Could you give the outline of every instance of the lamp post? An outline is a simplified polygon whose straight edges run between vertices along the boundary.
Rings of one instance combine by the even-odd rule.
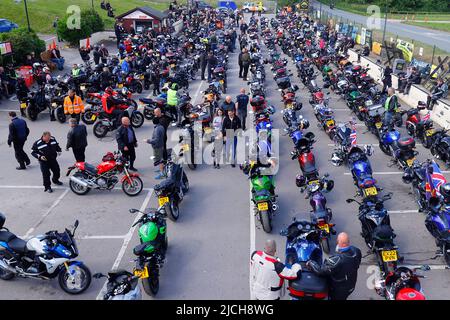
[[[24,0],[24,4],[26,16],[28,28],[29,33],[31,31],[29,17],[27,5],[27,0]]]
[[[388,5],[387,0],[385,2],[385,17],[383,33],[382,44],[382,46],[384,46],[386,30],[387,20],[387,15]]]

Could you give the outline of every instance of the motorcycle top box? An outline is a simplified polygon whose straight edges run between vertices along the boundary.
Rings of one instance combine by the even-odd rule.
[[[368,113],[369,117],[381,116],[382,115],[385,113],[385,109],[383,105],[379,104],[378,105],[374,105],[367,108]]]
[[[397,142],[398,147],[402,150],[409,150],[415,147],[415,140],[411,137],[401,137]]]
[[[288,77],[282,77],[284,78],[277,79],[276,82],[279,88],[282,89],[286,89],[291,85],[290,78]]]

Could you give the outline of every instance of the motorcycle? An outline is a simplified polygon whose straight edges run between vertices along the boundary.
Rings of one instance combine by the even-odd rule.
[[[386,154],[394,157],[393,162],[398,164],[402,168],[410,167],[416,159],[418,152],[414,150],[415,146],[415,140],[410,137],[401,137],[399,131],[393,129],[389,129],[384,126],[380,129],[380,133],[379,144],[381,150]]]
[[[443,256],[446,263],[450,268],[450,204],[441,204],[439,199],[435,197],[432,197],[429,202],[430,202],[429,207],[425,221],[425,225],[427,229],[430,233],[435,239],[436,244],[438,248],[438,256]]]
[[[298,176],[296,180],[297,186],[301,188],[301,192],[308,192],[304,199],[310,199],[310,204],[312,208],[310,218],[312,223],[317,224],[318,227],[324,231],[320,240],[320,243],[323,251],[328,254],[330,253],[330,242],[331,234],[337,234],[333,227],[336,226],[330,222],[332,218],[332,210],[326,206],[327,201],[322,191],[329,192],[334,188],[334,181],[327,179],[329,174],[325,174],[324,177],[317,180],[309,181],[306,187],[297,181],[301,181],[301,177]]]
[[[420,275],[415,271],[419,270],[426,271],[430,270],[430,266],[424,265],[419,268],[411,269],[403,266],[398,268],[393,272],[392,272],[375,287],[376,293],[388,300],[426,300],[422,290],[419,278],[426,278],[422,275]]]
[[[365,146],[364,150],[356,146],[352,147],[347,156],[347,161],[351,171],[354,183],[358,190],[357,194],[363,198],[376,197],[382,189],[376,185],[377,181],[373,178],[372,173],[372,169],[368,157],[373,154],[373,150],[371,146]]]
[[[144,291],[151,296],[156,296],[159,290],[159,271],[162,267],[165,261],[165,256],[168,246],[166,215],[162,207],[155,209],[149,209],[144,212],[132,208],[128,211],[133,214],[138,213],[143,214],[132,226],[139,225],[139,236],[140,244],[133,248],[133,252],[137,257],[135,267],[133,271],[133,275],[141,280]]]
[[[438,130],[433,134],[432,138],[433,142],[430,148],[432,155],[436,158],[441,160],[445,163],[447,167],[450,167],[450,136],[447,135],[448,129],[440,129],[442,130]]]
[[[106,292],[103,296],[103,300],[142,300],[142,296],[141,291],[138,284],[139,277],[135,276],[131,273],[127,271],[123,270],[119,270],[115,271],[112,271],[105,275],[101,273],[97,273],[93,275],[93,278],[98,279],[103,278],[107,278]]]
[[[163,173],[167,178],[160,183],[154,186],[155,193],[158,199],[159,207],[161,207],[163,212],[173,221],[177,221],[179,217],[179,206],[183,199],[185,194],[189,191],[189,182],[186,174],[183,168],[180,164],[176,164],[172,159],[172,150],[168,149],[169,158],[166,162]],[[181,151],[180,155],[182,155]]]
[[[362,233],[361,234],[369,248],[376,257],[377,263],[380,268],[383,277],[392,272],[397,268],[398,262],[402,260],[398,255],[398,247],[395,245],[393,240],[396,236],[390,224],[390,218],[387,211],[384,207],[383,202],[392,198],[392,194],[388,194],[379,199],[378,197],[365,198],[360,202],[353,199],[347,199],[346,202],[349,203],[355,202],[359,204],[359,210],[358,217],[361,223],[362,229]]]
[[[21,239],[4,227],[4,221],[1,221],[0,228],[0,279],[5,280],[10,280],[16,277],[48,280],[58,277],[58,282],[62,290],[70,294],[80,294],[90,287],[91,279],[91,274],[88,268],[83,262],[74,260],[79,254],[76,242],[74,238],[75,232],[79,224],[77,219],[71,231],[66,228],[64,232],[50,231],[43,235],[36,236],[26,241]]]
[[[312,146],[315,141],[314,139],[315,135],[311,132],[307,132],[303,137],[299,139],[295,147],[295,150],[291,152],[292,160],[297,159],[303,174],[303,180],[301,185],[306,185],[309,181],[318,180],[318,169],[316,168],[314,155],[311,150],[312,150]]]
[[[128,171],[129,164],[128,160],[119,153],[114,153],[108,152],[102,159],[102,163],[96,166],[93,165],[86,162],[76,162],[73,166],[69,167],[66,176],[69,176],[73,170],[76,170],[70,178],[69,187],[76,195],[86,195],[91,189],[112,190],[119,181],[119,174],[124,173],[124,175],[121,179],[122,189],[128,196],[135,196],[139,195],[143,188],[143,183],[138,173],[132,173]]]
[[[102,111],[98,116],[97,121],[94,125],[93,130],[94,135],[98,138],[102,138],[106,136],[108,132],[112,132],[118,128],[117,119],[110,118],[111,116]],[[144,115],[133,106],[128,106],[124,111],[123,117],[124,115],[130,119],[130,123],[134,128],[138,128],[142,126],[144,122]]]
[[[302,268],[301,277],[294,280],[289,280],[288,288],[290,296],[296,300],[322,300],[328,298],[328,287],[326,278],[318,276],[307,268],[306,263],[311,260],[316,262],[319,266],[322,265],[323,254],[320,242],[324,235],[325,231],[317,226],[317,224],[304,220],[298,220],[294,217],[293,222],[285,229],[280,232],[281,235],[286,237],[286,266],[290,267],[295,263],[299,263]]]
[[[426,109],[426,105],[423,101],[419,101],[418,106],[407,111],[406,127],[407,131],[410,136],[420,140],[425,148],[430,148],[432,144],[432,137],[434,134],[433,123],[430,119],[430,112],[423,116],[419,112]]]

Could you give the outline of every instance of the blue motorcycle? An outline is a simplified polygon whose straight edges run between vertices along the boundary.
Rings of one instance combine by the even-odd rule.
[[[61,288],[66,292],[70,294],[79,294],[83,292],[90,286],[91,280],[91,274],[89,269],[85,266],[83,262],[72,260],[78,256],[78,249],[74,237],[75,231],[79,225],[78,220],[76,221],[72,230],[66,228],[64,232],[50,231],[43,235],[36,236],[27,241],[21,239],[4,227],[3,226],[6,218],[0,213],[0,250],[0,279],[5,280],[11,280],[16,276],[20,277],[47,280],[58,277],[58,281]]]
[[[371,197],[376,197],[381,189],[376,185],[377,181],[372,176],[373,172],[369,161],[368,156],[372,154],[371,148],[366,148],[372,146],[366,146],[364,151],[358,147],[352,147],[348,155],[348,164],[350,168],[355,185],[358,189],[358,194],[364,198]]]
[[[427,229],[435,239],[437,245],[439,249],[438,252],[438,256],[444,256],[444,260],[450,268],[450,204],[441,205],[439,199],[433,196],[430,200],[429,211],[427,212],[427,216],[425,220],[425,225]]]
[[[418,152],[414,150],[415,148],[415,140],[411,137],[401,137],[400,132],[394,129],[390,129],[383,127],[380,131],[379,145],[381,150],[386,154],[394,157],[393,161],[399,165],[402,169],[406,168],[411,167],[416,159]]]
[[[289,295],[295,300],[319,300],[326,299],[328,295],[328,290],[327,279],[319,276],[310,271],[305,263],[311,260],[317,263],[319,266],[322,265],[323,255],[322,249],[320,243],[325,231],[313,223],[305,220],[297,221],[295,217],[293,221],[287,229],[281,230],[281,235],[287,237],[286,246],[286,265],[289,267],[296,263],[300,264],[302,268],[301,277],[294,280],[290,280],[288,285]]]

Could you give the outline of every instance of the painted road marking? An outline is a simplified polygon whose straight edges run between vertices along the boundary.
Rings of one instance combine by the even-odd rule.
[[[112,270],[116,270],[120,264],[122,260],[126,250],[137,226],[138,225],[135,226],[130,228],[129,232],[127,233],[125,237],[121,248],[115,260],[111,269]],[[144,200],[142,205],[139,210],[144,211],[146,207],[147,207],[153,193],[153,189],[151,189],[147,194],[146,198]],[[96,298],[96,300],[100,300],[103,299],[103,292],[105,291],[107,282],[106,280],[105,282],[101,289]],[[136,223],[138,221],[142,214],[138,214],[134,220],[132,224],[132,225]]]
[[[194,105],[196,103],[197,99],[203,84],[206,81],[202,80],[201,81],[194,96],[193,101]]]
[[[17,185],[3,185],[5,186],[0,185],[0,189],[42,189],[43,187],[44,186],[40,186],[24,185],[25,186]],[[52,189],[55,190],[70,190],[70,188],[68,187],[53,187],[52,185]],[[150,188],[143,188],[142,190],[146,191],[150,191],[154,189]],[[120,187],[116,187],[112,189],[115,190],[122,190],[122,188]]]
[[[415,209],[411,210],[388,210],[388,213],[390,214],[394,214],[411,213],[419,213],[419,211]]]
[[[23,237],[24,238],[28,238],[35,229],[42,224],[45,219],[52,211],[62,200],[67,194],[69,190],[70,189],[66,189],[58,198],[46,212],[42,215],[40,219],[34,226],[35,227],[30,228],[27,232]]]
[[[394,172],[374,172],[371,174],[376,175],[402,175],[405,173],[402,171],[396,171]],[[450,171],[440,171],[444,174],[449,174],[450,172]],[[351,173],[347,172],[346,172],[342,174],[344,174],[345,175],[351,175]]]

